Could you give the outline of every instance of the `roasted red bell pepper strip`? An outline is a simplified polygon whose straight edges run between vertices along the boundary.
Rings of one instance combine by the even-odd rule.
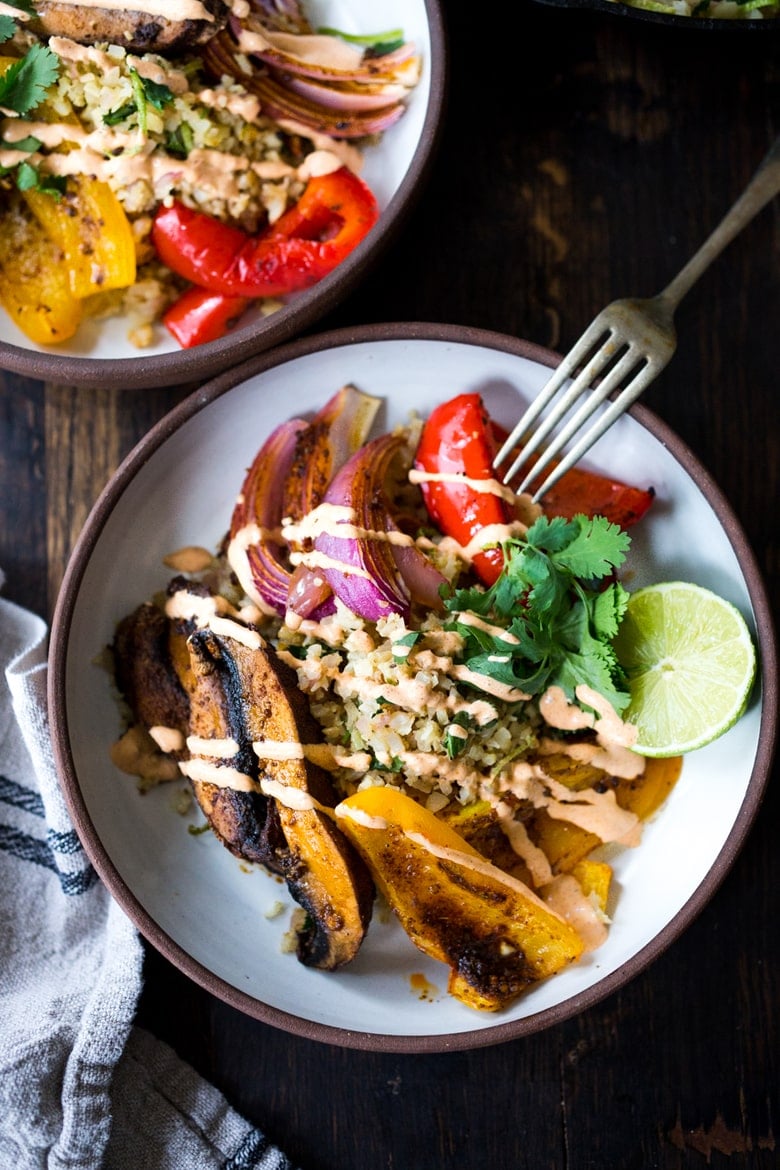
[[[435,408],[424,426],[414,465],[424,472],[465,477],[463,484],[446,480],[421,482],[421,488],[428,513],[439,528],[463,546],[469,545],[483,527],[511,522],[513,509],[498,495],[473,488],[472,481],[496,479],[493,460],[507,433],[489,417],[479,394],[462,394]],[[653,488],[644,490],[577,467],[567,472],[544,496],[543,509],[548,516],[600,515],[627,529],[645,514],[655,498]],[[484,584],[492,584],[500,573],[504,557],[498,547],[478,553],[471,564]]]
[[[350,169],[345,167],[310,179],[298,203],[258,236],[250,236],[203,213],[191,209],[176,201],[169,207],[162,206],[155,216],[152,238],[161,262],[194,284],[229,297],[279,297],[309,287],[331,272],[363,239],[379,217],[378,205],[370,189]]]
[[[579,513],[589,517],[600,515],[626,529],[641,519],[650,507],[655,497],[654,488],[642,489],[580,467],[576,466],[567,472],[545,493],[542,504],[545,514],[570,519]],[[508,435],[507,431],[492,420],[491,424],[497,448],[503,445]],[[554,470],[558,461],[551,461],[548,471]],[[507,455],[507,464],[512,460]]]
[[[568,519],[579,513],[589,516],[600,515],[625,529],[637,522],[647,512],[655,497],[654,488],[643,489],[623,483],[575,466],[567,472],[546,492],[542,502],[545,513],[551,516],[561,516]]]
[[[422,472],[436,475],[464,477],[463,484],[449,479],[422,481],[420,485],[427,511],[440,530],[465,547],[484,529],[494,524],[505,525],[512,521],[511,507],[500,495],[474,487],[473,481],[496,479],[491,464],[498,449],[482,398],[478,393],[464,393],[434,408],[424,425],[415,458],[415,467]],[[472,566],[482,581],[490,586],[499,576],[503,563],[501,548],[491,547],[473,556]]]
[[[213,341],[225,335],[236,322],[251,302],[247,297],[230,297],[198,287],[192,287],[184,292],[168,309],[163,316],[164,325],[184,349]]]

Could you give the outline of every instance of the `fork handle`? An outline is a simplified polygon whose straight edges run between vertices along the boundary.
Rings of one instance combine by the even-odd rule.
[[[780,190],[780,136],[775,141],[746,188],[715,229],[678,274],[663,290],[656,299],[665,303],[667,310],[672,313],[693,285],[716,258],[756,215]]]

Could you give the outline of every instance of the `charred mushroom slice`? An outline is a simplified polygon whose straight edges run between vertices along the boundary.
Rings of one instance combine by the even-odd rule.
[[[288,866],[286,842],[280,828],[275,802],[262,793],[257,776],[257,761],[247,736],[240,692],[237,688],[231,658],[223,652],[223,642],[207,630],[194,633],[188,640],[190,709],[189,760],[181,767],[190,780],[196,800],[214,832],[226,847],[238,857],[264,865],[273,872],[285,873]]]
[[[112,647],[116,682],[135,718],[149,728],[160,726],[176,730],[185,736],[189,725],[189,699],[179,680],[173,664],[170,641],[170,623],[161,609],[152,603],[144,603],[119,623]]]
[[[359,949],[370,920],[374,894],[373,882],[363,862],[328,814],[337,801],[327,772],[306,758],[305,748],[320,741],[320,734],[297,687],[294,673],[264,647],[255,633],[235,623],[234,635],[198,630],[188,639],[194,684],[191,694],[191,736],[189,742],[193,757],[188,768],[202,810],[230,849],[283,873],[292,897],[307,911],[307,922],[298,937],[298,957],[303,964],[330,970],[351,961]],[[230,749],[230,758],[207,758],[210,739],[219,751]],[[225,771],[224,784],[218,784],[220,768]]]
[[[37,16],[36,29],[49,36],[61,36],[85,45],[104,43],[116,44],[133,51],[172,54],[185,51],[208,41],[226,26],[229,10],[223,0],[186,0],[180,17],[163,15],[164,4],[147,3],[138,10],[75,4],[53,0],[41,0],[36,6]],[[168,12],[176,12],[175,7],[168,6]]]

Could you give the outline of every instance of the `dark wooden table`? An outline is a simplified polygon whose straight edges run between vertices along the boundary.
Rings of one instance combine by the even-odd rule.
[[[647,1170],[654,1167],[778,1167],[778,889],[777,794],[771,787],[745,847],[716,896],[682,938],[633,982],[581,1016],[531,1038],[469,1053],[421,1056],[362,1053],[304,1041],[240,1016],[149,953],[140,1022],[171,1043],[306,1170]],[[446,2],[452,59],[447,123],[435,169],[402,237],[360,290],[321,326],[404,319],[460,323],[503,331],[564,351],[599,307],[617,295],[652,295],[675,273],[740,191],[780,128],[780,34],[678,32],[622,18],[559,10],[521,1],[486,7]],[[780,464],[779,323],[780,202],[773,203],[716,264],[678,313],[679,351],[645,401],[681,434],[721,485],[743,523],[775,598],[780,584],[777,511]],[[91,505],[118,462],[145,430],[186,394],[184,388],[147,391],[80,390],[0,375],[0,559],[7,576],[6,596],[50,615],[70,549]]]

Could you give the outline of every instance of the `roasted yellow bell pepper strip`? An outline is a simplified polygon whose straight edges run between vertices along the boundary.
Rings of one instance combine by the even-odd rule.
[[[24,191],[23,197],[37,221],[62,250],[73,296],[82,298],[104,291],[129,287],[136,279],[136,253],[131,227],[120,201],[105,182],[86,176],[77,176],[68,180],[66,193],[59,200],[37,190]]]
[[[529,825],[529,832],[533,841],[540,847],[548,858],[556,874],[569,872],[595,848],[602,843],[597,836],[580,827],[561,820],[553,820],[542,808],[534,816]],[[635,814],[641,820],[646,820],[664,803],[679,777],[682,761],[680,756],[664,759],[647,759],[644,774],[633,779],[620,779],[615,789],[615,796],[619,806]]]
[[[602,913],[606,913],[613,872],[612,868],[608,863],[591,859],[584,859],[572,868],[572,875],[578,882],[585,896],[593,896]]]
[[[82,301],[73,296],[61,249],[53,242],[37,221],[25,214],[21,206],[12,204],[0,217],[0,302],[13,321],[36,344],[49,345],[65,341],[74,335],[82,319]]]
[[[580,957],[584,946],[578,934],[523,884],[488,861],[451,828],[406,794],[386,786],[360,790],[335,808],[337,823],[365,860],[381,890],[414,943],[426,954],[450,966],[448,992],[470,1007],[494,1011],[503,1008],[531,984],[554,973]]]

